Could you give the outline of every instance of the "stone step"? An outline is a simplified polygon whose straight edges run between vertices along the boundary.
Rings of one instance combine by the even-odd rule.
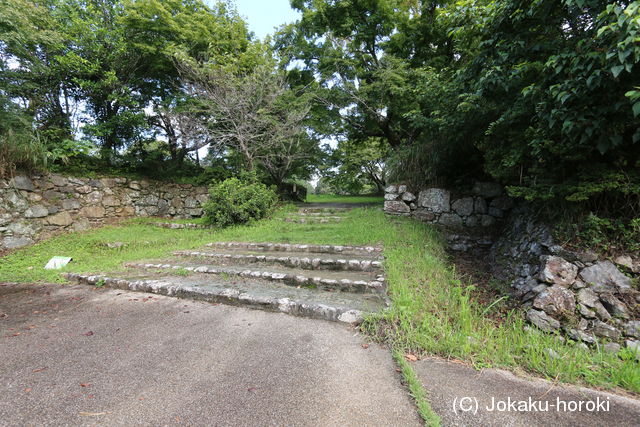
[[[238,276],[242,278],[254,278],[281,283],[285,285],[297,287],[308,287],[326,291],[333,291],[363,293],[385,293],[385,283],[384,276],[366,272],[332,271],[315,271],[311,274],[307,274],[303,271],[292,269],[271,267],[267,269],[210,265],[176,261],[162,261],[158,262],[146,262],[126,263],[125,267],[148,270],[169,270],[191,272],[221,276]]]
[[[201,224],[191,223],[181,223],[163,222],[160,222],[153,224],[157,227],[171,229],[208,229],[213,227]]]
[[[297,211],[299,212],[293,212],[289,214],[292,215],[304,217],[321,217],[334,215],[346,213],[346,211],[336,212],[304,212],[301,210]]]
[[[205,245],[207,247],[226,250],[257,251],[264,252],[300,252],[307,253],[330,254],[357,255],[382,255],[382,248],[379,246],[358,246],[336,245],[291,244],[287,243],[253,242],[213,242]]]
[[[172,254],[178,256],[196,258],[201,260],[208,259],[215,260],[216,264],[231,265],[274,264],[278,264],[287,267],[308,270],[360,271],[368,272],[377,271],[382,272],[382,262],[378,259],[372,259],[366,255],[364,259],[340,255],[339,257],[317,254],[310,256],[304,253],[287,252],[285,256],[266,255],[263,253],[244,253],[216,251],[217,252],[195,251],[177,251]]]
[[[257,279],[221,282],[213,282],[210,276],[201,274],[187,277],[173,276],[156,276],[128,274],[112,276],[67,273],[63,275],[69,280],[76,283],[97,286],[103,286],[134,291],[147,292],[177,297],[194,299],[277,312],[318,319],[356,324],[361,322],[364,314],[376,312],[385,308],[387,304],[383,297],[373,294],[358,294],[319,292],[312,289],[287,287],[275,283]]]
[[[316,217],[312,218],[312,217],[307,218],[293,217],[286,217],[282,219],[286,222],[303,224],[307,223],[314,224],[319,224],[336,223],[341,221],[343,217]]]
[[[345,218],[344,216],[333,214],[312,215],[295,213],[289,213],[288,212],[287,217],[294,218],[307,219],[311,220],[318,219],[333,219],[340,220]]]
[[[300,208],[297,212],[304,213],[341,213],[350,211],[353,208],[344,208],[340,207],[326,208],[312,207],[308,207],[310,208]]]

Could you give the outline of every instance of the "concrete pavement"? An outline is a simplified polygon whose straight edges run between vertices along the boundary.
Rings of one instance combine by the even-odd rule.
[[[373,344],[363,349],[364,340],[349,326],[273,313],[125,291],[100,289],[74,285],[0,285],[0,425],[253,425],[295,425],[308,426],[349,425],[405,426],[421,424],[416,411],[387,350]]]
[[[555,427],[574,426],[640,426],[640,401],[634,399],[578,387],[557,385],[545,380],[529,378],[521,378],[507,371],[495,369],[476,370],[472,367],[435,358],[426,358],[415,363],[414,368],[427,392],[431,406],[441,418],[443,426],[551,426]]]

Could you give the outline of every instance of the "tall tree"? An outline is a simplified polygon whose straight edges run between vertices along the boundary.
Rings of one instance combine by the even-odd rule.
[[[249,34],[246,24],[239,16],[235,10],[222,2],[215,3],[213,7],[209,7],[199,0],[126,0],[122,21],[129,43],[139,56],[140,62],[139,73],[145,77],[139,90],[151,107],[149,115],[150,123],[165,137],[173,160],[179,164],[187,152],[192,151],[201,144],[194,144],[189,135],[194,136],[193,122],[186,113],[185,104],[189,104],[188,95],[179,78],[179,74],[174,56],[181,55],[197,60],[207,58],[211,61],[223,63],[230,58],[235,58],[243,54],[249,46]]]
[[[300,164],[314,155],[317,144],[307,133],[304,124],[309,111],[308,96],[300,96],[289,89],[283,73],[277,70],[269,52],[256,44],[257,51],[262,51],[261,59],[252,55],[252,60],[257,61],[250,71],[244,71],[243,59],[222,66],[215,62],[200,63],[183,58],[179,64],[192,98],[197,99],[202,112],[199,116],[206,120],[205,126],[210,136],[209,140],[228,151],[236,152],[242,157],[246,170],[251,171],[261,168],[266,171],[275,183],[280,186]]]

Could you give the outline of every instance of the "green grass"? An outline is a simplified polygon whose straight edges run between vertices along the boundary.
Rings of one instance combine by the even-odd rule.
[[[223,229],[163,229],[151,225],[159,219],[135,219],[118,226],[109,226],[85,232],[61,235],[0,258],[0,282],[63,282],[59,271],[47,271],[42,268],[53,255],[71,256],[75,259],[63,271],[105,273],[121,270],[124,262],[166,257],[173,251],[196,248],[213,241],[264,241],[327,244],[370,244],[383,243],[385,247],[385,265],[393,306],[385,312],[368,317],[362,326],[372,337],[388,342],[395,354],[415,353],[422,355],[435,355],[467,361],[479,368],[492,366],[524,371],[558,381],[609,388],[617,387],[640,394],[640,368],[630,351],[625,349],[617,355],[598,349],[585,350],[570,342],[563,342],[559,337],[528,327],[520,311],[512,311],[505,315],[492,316],[504,302],[482,304],[478,302],[479,291],[460,282],[455,270],[447,259],[440,234],[431,226],[403,218],[388,218],[377,208],[352,210],[341,223],[321,224],[296,224],[280,220],[292,206],[286,206],[278,211],[274,217],[254,224]],[[110,249],[105,244],[118,241],[125,243],[125,247]],[[548,349],[552,349],[561,357],[551,358]]]
[[[310,203],[381,203],[384,201],[384,197],[380,196],[354,196],[332,195],[323,194],[319,195],[313,194],[308,194],[306,201]]]
[[[415,403],[419,413],[427,427],[439,427],[441,423],[440,417],[433,410],[428,400],[428,397],[426,392],[422,386],[411,364],[406,360],[402,351],[397,349],[393,351],[394,359],[400,368],[401,372],[407,383],[407,386]]]

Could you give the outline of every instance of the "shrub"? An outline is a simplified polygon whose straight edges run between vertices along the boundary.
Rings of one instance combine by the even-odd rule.
[[[240,179],[233,177],[210,187],[210,200],[203,205],[205,221],[216,226],[225,226],[235,224],[239,224],[261,219],[269,215],[275,207],[279,197],[274,190],[259,182],[249,179]]]

